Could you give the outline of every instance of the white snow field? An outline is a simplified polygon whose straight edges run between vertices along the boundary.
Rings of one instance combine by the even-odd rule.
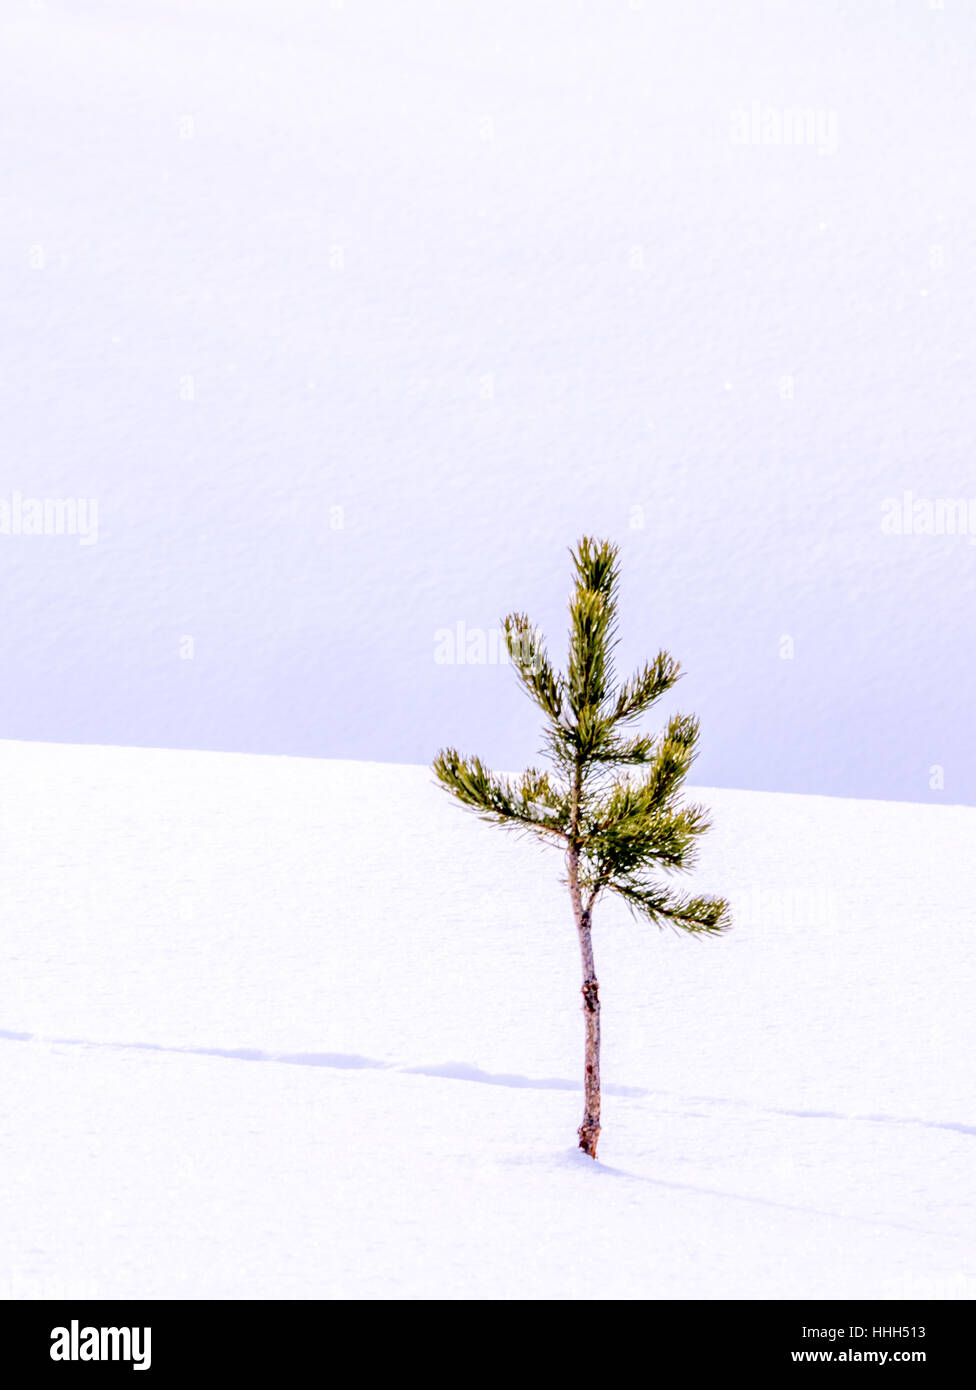
[[[604,1131],[597,1165],[575,1151],[582,1044],[577,951],[559,858],[467,816],[417,767],[227,754],[0,743],[3,921],[0,991],[1,1292],[7,1297],[305,1298],[972,1297],[976,1291],[973,877],[976,810],[698,788],[716,818],[693,883],[732,897],[738,925],[725,939],[700,942],[641,927],[610,903],[598,914],[596,940],[604,1006]]]

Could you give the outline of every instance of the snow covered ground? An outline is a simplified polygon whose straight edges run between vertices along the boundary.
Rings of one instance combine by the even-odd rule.
[[[596,1166],[574,1151],[582,1044],[575,939],[557,858],[464,816],[417,766],[5,742],[0,745],[3,924],[0,982],[0,1295],[8,1297],[838,1297],[976,1296],[973,877],[976,809],[850,801],[757,792],[699,790],[716,814],[696,881],[733,899],[738,926],[725,940],[698,942],[644,929],[607,904],[596,923],[605,1024],[605,1129]]]

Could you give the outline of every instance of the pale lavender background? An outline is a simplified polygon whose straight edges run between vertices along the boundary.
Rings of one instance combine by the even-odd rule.
[[[529,608],[563,649],[568,544],[584,530],[617,538],[624,549],[626,659],[668,644],[689,671],[678,703],[701,712],[706,737],[696,780],[734,786],[934,801],[975,801],[976,549],[967,537],[882,535],[886,496],[973,497],[975,12],[954,0],[757,3],[393,2],[10,0],[0,21],[2,337],[0,495],[97,497],[100,539],[0,537],[3,643],[0,736],[423,762],[446,740],[513,767],[536,748],[536,720],[505,669],[434,664],[434,631],[461,621],[487,630],[511,607]],[[836,112],[837,152],[733,144],[730,113],[753,102]],[[929,790],[931,765],[945,767],[945,790]],[[195,659],[180,660],[180,636],[195,637]]]

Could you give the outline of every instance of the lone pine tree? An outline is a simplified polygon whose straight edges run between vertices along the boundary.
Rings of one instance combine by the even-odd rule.
[[[664,650],[628,680],[615,686],[612,656],[616,640],[618,549],[610,543],[583,537],[572,553],[576,585],[571,597],[569,657],[566,675],[553,668],[541,637],[523,613],[513,613],[503,622],[507,649],[521,684],[545,716],[544,752],[552,764],[552,772],[530,768],[515,780],[494,774],[476,757],[463,757],[453,748],[442,749],[432,765],[438,779],[461,803],[489,821],[532,834],[564,850],[568,885],[582,958],[585,1035],[585,1105],[578,1146],[595,1159],[600,1131],[600,1004],[591,933],[594,907],[603,893],[617,893],[636,915],[655,925],[695,934],[718,934],[731,924],[725,899],[679,895],[663,883],[660,876],[692,867],[698,837],[710,827],[704,807],[679,803],[680,788],[694,758],[699,729],[696,718],[674,714],[660,737],[631,732],[629,727],[677,682],[679,666]]]

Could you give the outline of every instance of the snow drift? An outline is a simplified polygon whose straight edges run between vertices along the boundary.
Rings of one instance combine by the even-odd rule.
[[[976,1289],[976,1222],[972,903],[976,810],[695,788],[716,819],[691,885],[730,896],[737,923],[727,938],[699,942],[646,930],[611,903],[601,906],[595,933],[604,1004],[604,1131],[597,1165],[574,1151],[581,1101],[578,959],[559,858],[460,815],[424,768],[223,754],[1,743],[4,925],[0,1015],[2,1150],[0,1292],[8,1297],[749,1297],[972,1297]]]

